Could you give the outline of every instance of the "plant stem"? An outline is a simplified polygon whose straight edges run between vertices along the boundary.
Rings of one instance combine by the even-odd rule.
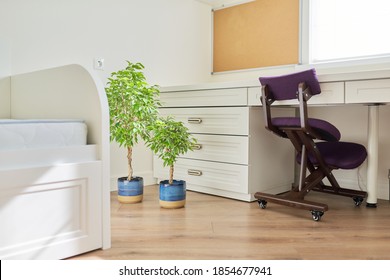
[[[133,176],[132,159],[132,147],[127,147],[128,152],[127,156],[128,160],[128,181],[130,181],[131,180]]]
[[[172,166],[174,165],[170,166],[169,177],[169,184],[172,184],[173,182],[173,176],[174,170],[174,166]]]

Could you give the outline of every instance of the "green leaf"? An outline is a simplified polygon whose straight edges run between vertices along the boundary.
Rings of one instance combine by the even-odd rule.
[[[149,140],[150,131],[153,121],[157,119],[158,109],[160,105],[159,96],[159,90],[157,86],[148,84],[143,73],[144,65],[140,63],[132,63],[128,60],[125,68],[112,73],[108,79],[107,84],[105,89],[109,106],[110,118],[110,140],[117,142],[120,146],[129,147],[133,147],[141,138],[145,141]]]
[[[188,132],[188,128],[184,126],[182,122],[175,121],[173,117],[169,116],[164,118],[162,117],[155,120],[152,126],[152,136],[147,142],[148,147],[160,158],[162,159],[164,166],[173,166],[176,162],[178,157],[183,154],[193,149],[193,145],[197,143],[196,139]]]

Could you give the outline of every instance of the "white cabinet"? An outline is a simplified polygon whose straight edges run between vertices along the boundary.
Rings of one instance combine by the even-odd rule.
[[[197,145],[194,150],[182,156],[175,165],[174,179],[186,180],[188,190],[195,191],[237,199],[247,201],[254,200],[253,194],[258,191],[279,193],[290,189],[294,179],[294,152],[291,144],[285,139],[280,138],[265,129],[263,119],[262,106],[248,106],[248,87],[239,88],[213,89],[162,91],[160,95],[164,107],[160,109],[160,114],[164,116],[170,115],[183,122],[198,141]],[[168,168],[164,168],[161,160],[154,156],[154,176],[160,180],[167,179],[169,173]],[[291,114],[291,108],[279,108],[278,111],[280,115]]]
[[[175,116],[183,121],[198,140],[200,145],[197,150],[182,156],[175,166],[175,178],[187,180],[188,189],[248,201],[253,199],[253,194],[257,191],[276,193],[290,188],[293,178],[294,163],[292,146],[288,140],[279,138],[268,131],[264,128],[260,97],[260,88],[258,80],[242,82],[234,82],[168,87],[161,90],[161,99],[163,103],[162,113]],[[322,94],[314,96],[309,100],[309,104],[320,106],[334,105],[390,103],[390,70],[326,74],[319,76]],[[378,176],[375,164],[379,154],[375,151],[369,151],[369,156],[374,159],[367,162],[367,173],[375,180]],[[154,163],[154,176],[159,179],[167,179],[169,171],[163,168],[161,162],[157,158]],[[284,114],[286,110],[294,110],[298,102],[274,102],[274,105],[280,105],[280,114]],[[369,114],[367,131],[371,131],[378,124],[378,116],[374,114]],[[377,133],[368,133],[367,138],[369,143],[377,143],[378,139]],[[377,183],[367,183],[368,192],[376,194]],[[375,112],[375,107],[371,106],[370,111]]]

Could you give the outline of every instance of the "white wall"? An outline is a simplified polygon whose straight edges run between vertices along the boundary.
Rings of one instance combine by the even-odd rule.
[[[124,60],[139,61],[145,64],[150,82],[162,85],[170,85],[203,81],[209,78],[211,57],[211,16],[210,9],[207,5],[191,0],[75,0],[0,0],[0,33],[5,39],[9,39],[12,49],[12,74],[75,62],[92,69],[94,57],[101,57],[105,59],[106,66],[104,72],[98,74],[103,78],[104,82],[109,73],[124,66]]]
[[[43,0],[0,0],[0,38],[10,46],[10,55],[5,55],[0,44],[0,58],[6,57],[11,63],[11,67],[5,69],[3,62],[0,63],[0,73],[5,72],[15,74],[72,63],[80,64],[90,70],[95,71],[105,85],[110,73],[124,67],[126,60],[143,63],[146,67],[145,73],[150,83],[162,86],[204,82],[209,79],[211,66],[211,13],[208,5],[192,0]],[[152,172],[152,155],[141,143],[134,151],[134,163],[135,175],[143,176],[146,184],[153,183]],[[112,144],[111,153],[111,176],[114,178],[127,175],[126,153],[123,149],[119,149],[116,144]],[[92,69],[94,58],[104,58],[105,66],[104,71]]]
[[[11,70],[11,65],[10,58],[11,60],[10,51],[10,46],[7,40],[2,37],[0,32],[0,79],[10,76]]]
[[[0,118],[10,118],[10,79],[9,77],[11,72],[10,59],[10,47],[7,41],[2,37],[0,32]]]

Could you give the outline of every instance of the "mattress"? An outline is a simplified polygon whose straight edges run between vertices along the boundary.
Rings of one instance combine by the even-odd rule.
[[[0,150],[17,150],[24,149],[47,148],[71,146],[86,145],[87,141],[87,126],[83,120],[61,120],[53,119],[49,120],[45,119],[24,120],[8,119],[0,119]]]

